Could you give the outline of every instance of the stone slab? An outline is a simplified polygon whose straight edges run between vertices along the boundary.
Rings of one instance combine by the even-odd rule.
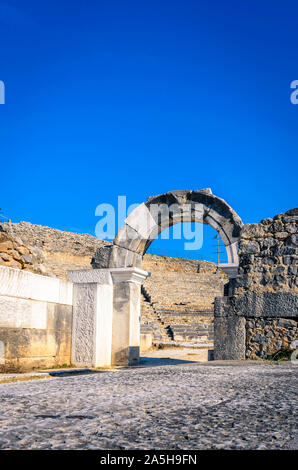
[[[125,219],[125,223],[132,228],[141,235],[141,238],[147,239],[150,235],[156,224],[156,223],[150,212],[144,203],[143,203],[134,209],[134,211]]]
[[[27,328],[46,329],[47,325],[47,302],[44,302],[0,295],[0,327],[15,328]]]
[[[70,282],[75,283],[94,283],[112,285],[112,280],[110,274],[110,270],[107,268],[102,269],[98,269],[76,270],[68,270],[68,278]]]
[[[116,282],[135,282],[139,284],[141,284],[150,274],[146,271],[136,267],[130,267],[126,268],[111,268],[110,271],[114,284]]]
[[[230,360],[245,359],[245,340],[246,336],[245,327],[246,321],[244,317],[230,316],[215,317],[214,322],[214,360]]]
[[[52,367],[59,364],[70,363],[70,358],[71,336],[70,332],[47,330],[43,329],[23,328],[9,328],[0,328],[0,341],[4,342],[5,350],[5,364],[13,362],[26,368],[39,367]]]
[[[104,366],[109,366],[111,363],[111,347],[113,308],[113,286],[109,284],[102,284],[94,282],[84,283],[74,283],[73,310],[72,345],[72,363],[81,366],[91,366],[95,367]],[[99,278],[95,273],[95,278]]]
[[[72,305],[72,283],[55,278],[40,275],[29,272],[3,266],[0,266],[0,295],[48,302],[59,303],[67,305]]]
[[[233,299],[233,308],[237,315],[241,315],[247,317],[269,317],[273,318],[278,317],[282,318],[287,317],[289,318],[298,316],[298,298],[297,296],[287,292],[280,292],[276,293],[268,292],[261,293],[253,292],[248,292]]]

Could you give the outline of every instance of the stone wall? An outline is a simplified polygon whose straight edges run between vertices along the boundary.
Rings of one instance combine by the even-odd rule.
[[[276,319],[268,318],[258,318],[254,319],[246,320],[246,358],[254,358],[256,357],[265,358],[269,355],[273,355],[274,354],[282,349],[290,349],[292,342],[296,339],[298,334],[297,323],[297,319],[280,318]]]
[[[240,233],[239,248],[239,274],[236,279],[230,281],[229,299],[217,299],[215,305],[215,313],[217,325],[215,335],[215,345],[217,349],[217,358],[223,358],[226,354],[222,335],[226,323],[238,329],[240,318],[245,318],[245,335],[239,333],[236,348],[235,356],[241,356],[249,358],[264,358],[277,352],[282,349],[289,349],[293,340],[297,339],[298,297],[298,278],[297,274],[298,258],[298,209],[296,208],[271,218],[264,219],[258,224],[250,224],[244,225]]]
[[[0,266],[0,370],[10,370],[11,368],[30,369],[38,367],[51,367],[70,363],[71,355],[72,302],[72,284],[65,281],[31,273],[26,271],[8,267]]]
[[[279,214],[272,219],[270,218],[262,220],[259,224],[248,224],[243,227],[241,231],[239,247],[239,275],[236,284],[236,294],[244,293],[249,290],[257,292],[290,292],[293,294],[298,294],[298,269],[297,265],[298,255],[298,209],[293,209],[283,214]]]

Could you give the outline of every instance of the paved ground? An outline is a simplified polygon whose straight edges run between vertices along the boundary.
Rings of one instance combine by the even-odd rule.
[[[143,363],[148,363],[148,365],[156,362],[157,359],[162,359],[161,364],[165,364],[164,359],[177,359],[179,364],[181,360],[189,362],[204,362],[208,361],[208,357],[213,353],[213,349],[209,348],[181,347],[170,347],[172,348],[158,349],[152,349],[144,353],[143,354],[147,357],[143,358]]]
[[[216,363],[193,363],[175,359],[162,359],[152,358],[143,361],[144,367],[83,375],[5,384],[0,384],[0,449],[215,449],[261,449],[298,448],[295,420],[298,367],[287,363],[273,365],[248,362],[230,364]]]

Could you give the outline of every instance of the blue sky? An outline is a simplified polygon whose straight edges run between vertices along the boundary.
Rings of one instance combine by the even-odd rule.
[[[298,106],[290,103],[290,83],[298,78],[298,4],[293,1],[154,1],[50,1],[0,1],[0,78],[6,85],[6,104],[0,106],[1,212],[15,221],[25,220],[35,223],[73,231],[94,233],[96,222],[95,207],[102,202],[116,204],[118,195],[126,195],[129,204],[145,201],[148,196],[176,189],[197,189],[209,187],[235,209],[245,223],[258,221],[297,206]],[[182,242],[152,243],[152,250],[182,255]],[[213,233],[206,229],[206,242],[196,257],[211,258]]]

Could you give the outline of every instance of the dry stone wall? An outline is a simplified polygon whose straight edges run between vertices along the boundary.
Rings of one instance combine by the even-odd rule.
[[[265,358],[269,355],[273,355],[282,350],[286,350],[290,349],[292,342],[297,338],[298,332],[296,319],[281,318],[277,319],[267,318],[258,318],[254,319],[251,319],[246,322],[246,358],[254,358],[256,357]]]
[[[298,269],[297,265],[298,255],[298,209],[293,209],[284,214],[280,214],[272,218],[265,219],[258,224],[248,224],[243,227],[240,235],[239,252],[240,261],[239,264],[239,275],[237,280],[235,293],[240,294],[244,293],[249,290],[257,292],[285,292],[298,293]]]
[[[221,338],[227,331],[231,331],[236,342],[234,346],[237,355],[242,355],[248,358],[265,358],[276,353],[281,350],[290,348],[293,341],[297,338],[298,296],[298,209],[296,208],[270,218],[264,219],[258,224],[250,224],[244,225],[240,233],[239,248],[239,274],[235,280],[230,281],[229,299],[217,299],[215,305],[215,312],[217,326],[215,334],[215,342],[218,346],[218,358],[225,358],[225,347]],[[245,326],[245,334],[242,333]]]
[[[284,214],[280,214],[271,219],[265,219],[259,224],[248,224],[241,230],[239,277],[236,284],[235,293],[239,295],[250,290],[261,293],[268,292],[286,292],[293,296],[298,294],[298,277],[297,273],[298,257],[298,209],[293,209]],[[289,349],[292,343],[297,337],[297,318],[281,318],[277,319],[265,317],[266,318],[249,319],[246,323],[246,357],[266,357],[273,354],[282,349]],[[287,311],[283,310],[280,314],[287,316]]]
[[[43,252],[39,248],[27,246],[20,237],[15,237],[9,232],[2,231],[0,225],[0,265],[13,268],[17,268],[23,270],[30,271],[37,274],[48,274],[43,264],[45,259]]]

